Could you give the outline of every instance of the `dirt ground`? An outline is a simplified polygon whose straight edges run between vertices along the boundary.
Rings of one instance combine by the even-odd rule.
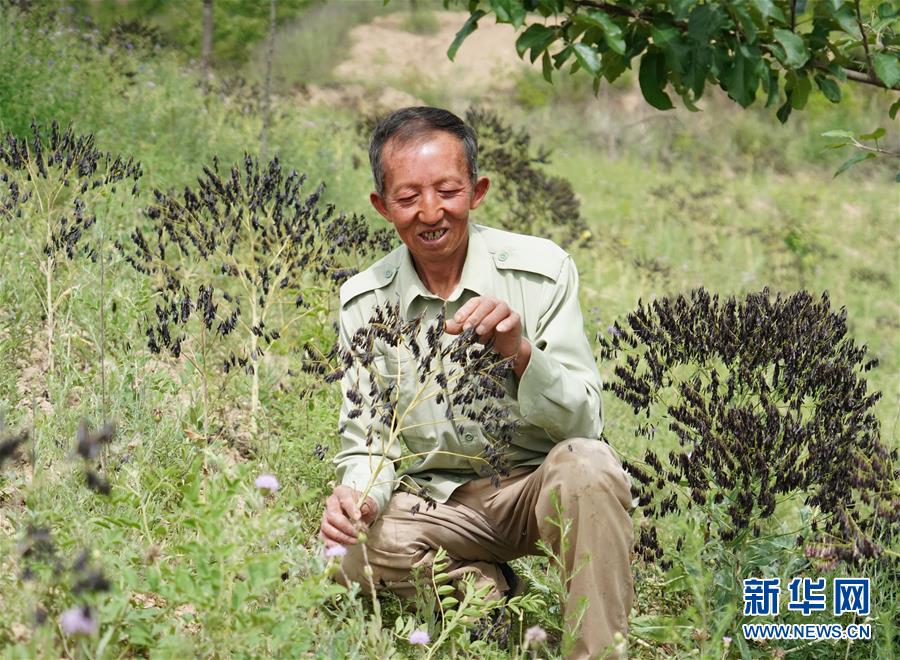
[[[462,45],[453,62],[447,56],[447,49],[469,14],[462,12],[439,11],[434,14],[440,28],[432,34],[415,34],[404,29],[405,11],[376,18],[371,23],[355,27],[350,34],[352,47],[346,60],[337,66],[334,74],[347,84],[337,87],[312,89],[308,91],[310,102],[317,103],[368,101],[384,107],[395,107],[424,102],[417,94],[426,95],[429,89],[440,89],[444,94],[451,85],[453,96],[461,98],[475,98],[507,93],[513,88],[520,72],[530,64],[519,59],[514,48],[515,32],[511,26],[497,24],[487,17]],[[379,88],[371,88],[374,81],[380,82]]]

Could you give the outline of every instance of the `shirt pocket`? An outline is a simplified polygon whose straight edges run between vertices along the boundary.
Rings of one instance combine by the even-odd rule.
[[[443,415],[442,409],[435,405],[434,397],[428,397],[434,386],[424,385],[418,381],[417,363],[411,354],[391,350],[375,358],[375,364],[383,387],[395,387],[394,402],[394,422],[403,442],[406,446],[405,455],[429,452],[437,446],[434,421],[436,415]],[[415,459],[413,463],[418,463],[420,459]]]

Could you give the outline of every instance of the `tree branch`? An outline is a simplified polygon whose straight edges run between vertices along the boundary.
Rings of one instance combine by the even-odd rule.
[[[871,85],[884,89],[888,89],[894,91],[900,91],[900,84],[889,87],[879,79],[865,72],[847,68],[843,68],[844,73],[849,81]],[[820,70],[831,72],[828,63],[814,62],[813,67]]]
[[[856,19],[860,32],[863,46],[868,67],[868,72],[870,79],[875,77],[873,64],[870,53],[867,41],[867,37],[862,22],[860,8],[860,0],[855,0],[854,5],[855,5]]]

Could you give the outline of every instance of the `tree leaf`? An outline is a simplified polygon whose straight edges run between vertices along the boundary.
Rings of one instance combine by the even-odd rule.
[[[777,28],[773,30],[773,35],[785,50],[785,58],[784,62],[785,66],[793,69],[797,69],[803,66],[809,59],[809,53],[804,42],[802,37],[791,31],[785,29]]]
[[[485,11],[479,9],[471,13],[471,14],[462,27],[456,34],[454,39],[447,52],[448,58],[453,61],[459,48],[468,36],[477,29],[479,19],[486,15]]]
[[[787,96],[786,101],[779,108],[777,112],[776,111],[776,116],[782,124],[786,123],[791,113],[792,109],[792,104],[791,100],[792,94],[789,90],[786,94]]]
[[[526,15],[526,11],[523,4],[517,0],[490,0],[490,6],[496,17],[498,23],[509,23],[518,29],[523,23]]]
[[[816,74],[815,79],[817,85],[825,97],[832,103],[839,103],[841,99],[841,92],[840,88],[835,81],[821,74]]]
[[[773,0],[751,0],[752,5],[761,15],[763,19],[773,18],[783,24],[787,24],[787,19],[782,11],[778,6],[774,4]]]
[[[890,106],[889,112],[889,116],[892,120],[896,118],[897,114],[900,109],[900,97]]]
[[[831,16],[844,32],[856,39],[861,39],[861,34],[856,19],[855,13],[852,7],[845,5],[836,10],[831,12]]]
[[[639,74],[639,80],[640,88],[645,99],[651,106],[661,110],[673,109],[673,105],[671,100],[664,90],[666,84],[665,69],[665,58],[661,52],[648,52],[641,59]]]
[[[548,50],[545,50],[542,57],[542,73],[544,78],[548,83],[552,83],[552,76],[553,68],[550,56]]]
[[[693,48],[690,54],[688,63],[683,80],[685,84],[689,86],[694,94],[694,98],[700,98],[703,92],[706,80],[712,64],[713,54],[707,47],[698,45]]]
[[[886,130],[882,127],[880,127],[869,133],[859,135],[859,140],[877,140],[881,138],[886,134]]]
[[[530,57],[532,64],[558,36],[557,31],[540,24],[532,24],[520,35],[516,41],[516,49],[520,59],[528,49],[531,51]]]
[[[743,107],[747,107],[753,103],[759,82],[756,66],[752,58],[759,55],[746,46],[742,44],[734,53],[732,66],[721,75],[721,81],[729,96]]]
[[[609,48],[620,55],[623,55],[625,51],[625,43],[621,29],[608,15],[601,11],[591,11],[585,15],[601,28],[604,36],[604,40]]]
[[[854,137],[854,133],[850,131],[842,130],[831,130],[821,134],[821,137],[832,138],[851,139]]]
[[[883,53],[877,53],[873,55],[873,63],[875,71],[878,77],[887,87],[892,88],[900,81],[900,59],[895,54]]]
[[[834,173],[833,177],[837,177],[852,166],[864,160],[872,159],[876,157],[874,153],[870,152],[858,152],[843,162],[836,172]]]
[[[594,49],[590,46],[583,43],[574,44],[574,51],[576,59],[581,66],[585,69],[593,76],[597,75],[600,69],[600,62]]]

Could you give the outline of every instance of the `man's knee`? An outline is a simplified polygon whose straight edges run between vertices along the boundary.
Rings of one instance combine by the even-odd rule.
[[[630,508],[631,497],[630,488],[630,480],[610,446],[605,442],[596,439],[582,438],[574,438],[558,443],[550,452],[545,460],[546,468],[556,475],[556,479],[564,489],[572,493],[593,492],[608,492],[616,497],[626,509]]]

